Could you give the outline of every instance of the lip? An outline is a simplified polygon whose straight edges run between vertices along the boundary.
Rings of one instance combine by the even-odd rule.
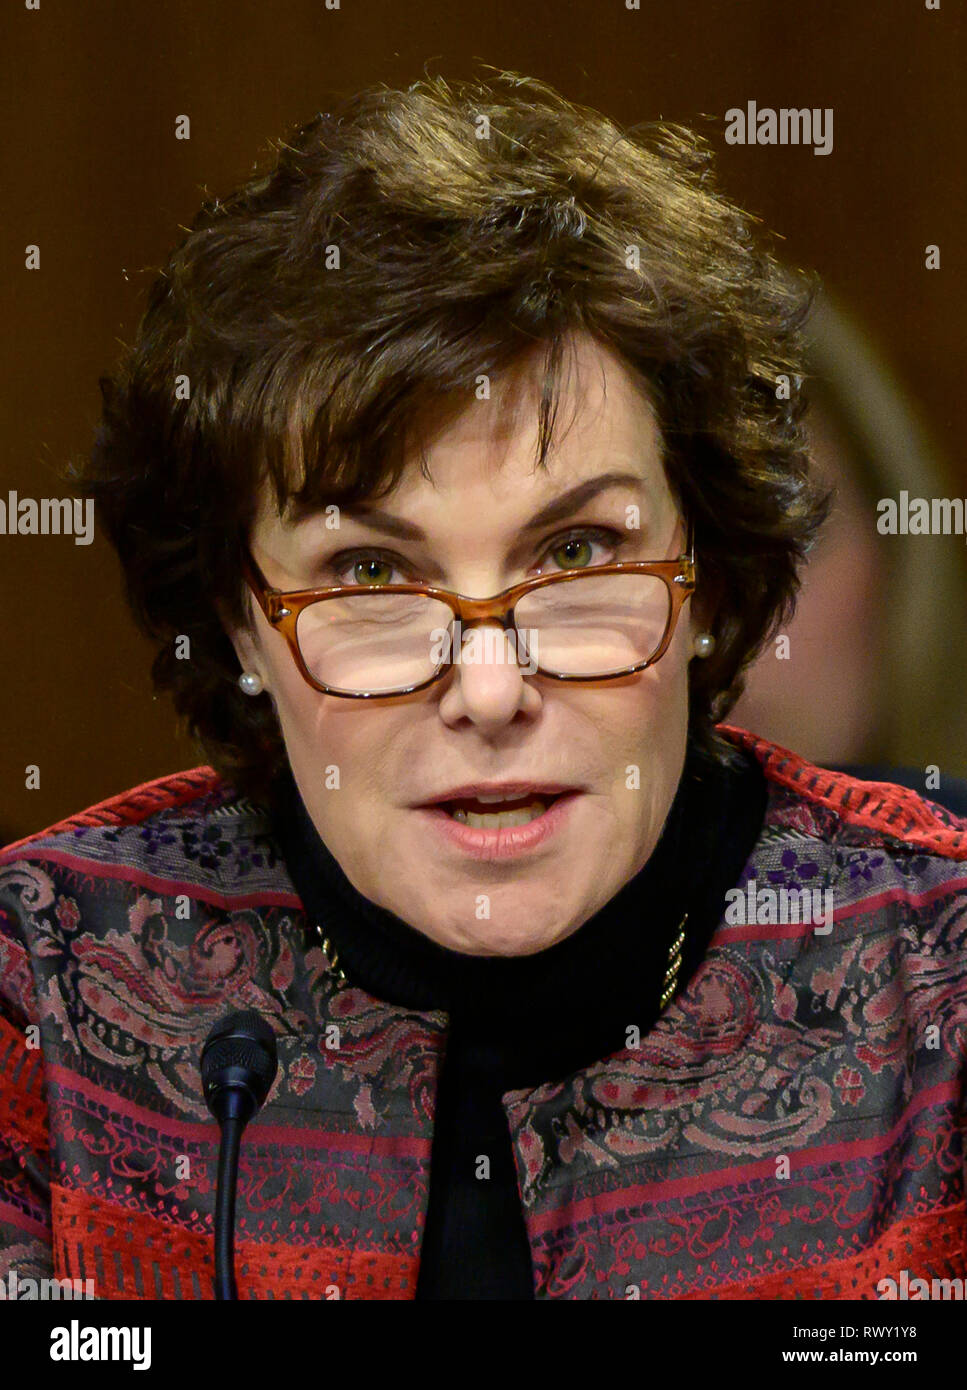
[[[415,808],[428,824],[456,848],[471,858],[482,860],[499,860],[517,857],[534,851],[563,829],[571,817],[574,805],[582,793],[573,789],[560,794],[544,813],[523,826],[489,829],[469,826],[453,819],[444,808],[432,805]]]
[[[561,784],[542,782],[537,783],[517,781],[513,782],[465,784],[441,793],[418,805],[416,809],[436,808],[441,803],[461,799],[471,799],[479,795],[501,795],[509,800],[530,794],[539,795],[544,794],[557,796],[575,792],[581,789]]]

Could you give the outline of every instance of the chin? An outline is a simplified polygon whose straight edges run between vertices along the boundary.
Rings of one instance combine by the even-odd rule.
[[[443,943],[454,949],[477,955],[490,955],[506,957],[531,955],[545,949],[564,937],[559,933],[555,935],[532,931],[525,934],[517,932],[510,935],[500,935],[492,933],[471,939],[449,940]]]

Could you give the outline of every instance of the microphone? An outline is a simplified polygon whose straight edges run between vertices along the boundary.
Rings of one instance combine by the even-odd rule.
[[[215,1202],[215,1299],[220,1300],[237,1300],[234,1264],[235,1201],[240,1141],[245,1126],[263,1104],[274,1081],[278,1067],[275,1033],[265,1019],[254,1010],[232,1013],[213,1027],[202,1049],[201,1074],[206,1104],[221,1127]]]

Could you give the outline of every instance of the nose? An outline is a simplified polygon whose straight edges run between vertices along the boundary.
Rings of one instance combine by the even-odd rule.
[[[497,728],[513,719],[520,708],[533,712],[540,706],[540,694],[524,677],[534,673],[534,666],[512,628],[506,629],[494,620],[482,620],[459,627],[455,620],[452,646],[453,664],[445,682],[446,688],[440,702],[440,715],[450,722],[465,717],[484,728]]]

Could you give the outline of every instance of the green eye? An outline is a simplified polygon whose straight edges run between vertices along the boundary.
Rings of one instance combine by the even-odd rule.
[[[575,536],[559,544],[549,553],[555,556],[575,547],[584,547],[588,553],[591,549],[591,542],[584,537]],[[586,559],[583,564],[579,562],[579,557],[572,553],[567,559],[571,561],[578,561],[577,568],[583,568],[590,562],[590,558]],[[564,563],[561,568],[566,568],[568,564]]]
[[[382,582],[373,583],[369,581],[377,580],[379,576],[372,572],[381,570],[391,574],[393,568],[387,561],[374,558],[357,560],[353,565],[355,577],[353,582],[367,587],[382,587],[382,583],[390,582],[385,576]],[[363,571],[361,578],[356,572]]]

